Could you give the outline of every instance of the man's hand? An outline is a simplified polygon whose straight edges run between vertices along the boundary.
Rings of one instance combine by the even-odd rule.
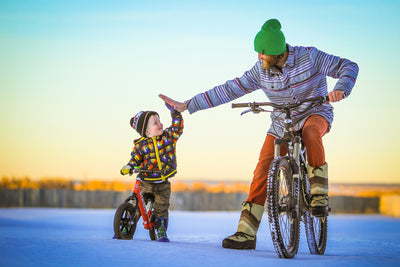
[[[130,173],[132,169],[132,167],[128,164],[124,166],[123,166],[120,171],[120,172],[122,175],[126,175]]]
[[[176,101],[164,95],[160,94],[159,93],[159,97],[169,105],[174,107],[175,110],[179,112],[183,112],[183,111],[187,110],[186,104],[181,102]]]
[[[335,90],[333,91],[329,93],[328,94],[330,103],[331,102],[337,102],[343,99],[344,97],[344,92],[340,90]]]

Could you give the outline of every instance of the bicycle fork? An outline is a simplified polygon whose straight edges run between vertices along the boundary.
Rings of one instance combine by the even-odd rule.
[[[299,197],[300,179],[300,161],[301,147],[300,143],[301,141],[299,136],[296,136],[295,139],[293,147],[293,157],[295,162],[293,164],[292,162],[293,168],[293,189],[295,209],[295,218],[299,218],[300,216],[300,201]]]
[[[283,139],[276,139],[274,142],[274,158],[280,157],[280,146],[285,143],[289,143],[287,144],[291,147],[288,147],[288,153],[290,157],[290,164],[292,168],[292,176],[293,180],[291,193],[292,195],[291,200],[291,215],[293,219],[297,219],[300,215],[300,202],[299,198],[300,178],[300,162],[301,144],[300,146],[301,141],[299,136],[294,137],[294,143],[288,142]],[[292,155],[290,155],[290,150],[292,150]]]

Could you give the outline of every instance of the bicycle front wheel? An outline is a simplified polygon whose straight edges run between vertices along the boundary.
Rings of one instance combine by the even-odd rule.
[[[137,211],[138,207],[135,208],[132,204],[128,202],[123,202],[117,209],[114,218],[114,223],[113,225],[115,237],[119,239],[129,240],[132,239],[135,232],[138,219],[139,219]]]
[[[297,253],[299,245],[299,235],[300,219],[296,211],[296,205],[297,201],[294,196],[293,176],[293,171],[288,157],[278,157],[272,161],[269,171],[268,178],[267,204],[271,236],[275,250],[279,257],[284,258],[293,258]]]

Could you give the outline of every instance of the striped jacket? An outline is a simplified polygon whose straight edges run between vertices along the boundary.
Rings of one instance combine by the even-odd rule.
[[[140,173],[137,177],[144,181],[158,183],[174,176],[177,171],[176,147],[176,143],[183,131],[183,119],[181,113],[175,111],[171,113],[172,121],[172,125],[164,130],[163,134],[159,136],[147,138],[148,137],[142,137],[138,139],[134,140],[134,147],[131,155],[131,159],[128,164],[133,168],[138,167],[144,170],[164,170],[164,173]]]
[[[193,113],[197,111],[217,106],[221,104],[229,102],[261,88],[271,102],[279,104],[282,103],[295,102],[309,97],[326,96],[328,92],[326,76],[338,79],[338,80],[333,90],[343,90],[345,98],[349,95],[355,83],[358,73],[358,68],[357,64],[346,59],[327,54],[313,47],[291,46],[287,45],[289,54],[287,60],[282,68],[282,72],[274,68],[267,70],[263,69],[261,60],[259,61],[248,71],[246,71],[242,77],[227,81],[226,83],[215,87],[203,93],[201,93],[186,101],[189,113]],[[333,120],[333,108],[329,103],[306,111],[310,103],[305,103],[292,112],[292,117],[296,130],[300,130],[308,117],[315,114],[323,116],[328,122],[330,126]],[[283,132],[284,126],[283,121],[285,116],[282,112],[276,111],[271,112],[272,125],[267,133],[277,137],[283,136]]]

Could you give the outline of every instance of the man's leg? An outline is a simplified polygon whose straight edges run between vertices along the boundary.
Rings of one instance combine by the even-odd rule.
[[[267,135],[260,153],[259,159],[255,170],[253,174],[253,179],[250,186],[249,197],[248,195],[247,202],[253,203],[264,206],[266,200],[267,194],[267,185],[268,171],[271,163],[274,158],[274,142],[276,138],[271,135]],[[285,155],[287,152],[286,146],[281,146],[281,155]]]
[[[308,166],[307,167],[310,184],[310,192],[312,196],[311,205],[311,211],[314,216],[326,216],[329,214],[328,199],[328,165],[325,161],[325,155],[322,138],[326,133],[328,131],[329,125],[325,118],[318,115],[314,115],[308,118],[303,128],[303,139],[307,149]]]
[[[250,190],[248,198],[243,204],[237,231],[235,234],[224,239],[222,245],[224,248],[241,249],[255,249],[256,245],[256,236],[261,219],[263,214],[267,191],[267,180],[269,167],[274,157],[274,143],[275,137],[268,134],[260,153],[259,160],[256,167],[251,185],[250,186]],[[281,146],[281,154],[286,154],[286,149]]]

